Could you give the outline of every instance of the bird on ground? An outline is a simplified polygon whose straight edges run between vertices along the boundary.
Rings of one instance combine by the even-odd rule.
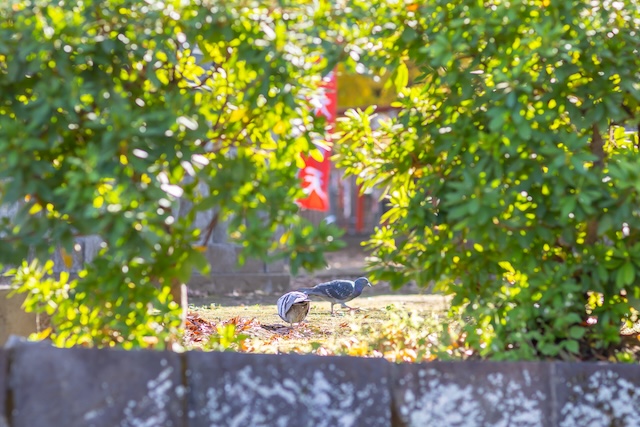
[[[297,291],[293,291],[285,294],[280,297],[277,302],[277,307],[279,316],[292,327],[294,323],[300,323],[305,319],[310,309],[310,299],[306,294]]]
[[[348,280],[335,280],[319,284],[312,288],[303,288],[298,291],[310,296],[316,296],[325,300],[331,303],[331,314],[334,314],[333,308],[335,304],[339,304],[343,307],[351,310],[356,309],[346,305],[346,303],[361,295],[362,291],[365,286],[372,286],[368,279],[364,277],[360,277],[354,281]]]

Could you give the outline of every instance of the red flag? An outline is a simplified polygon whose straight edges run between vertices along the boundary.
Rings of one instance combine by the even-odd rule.
[[[329,211],[329,189],[330,159],[331,151],[321,146],[316,146],[323,155],[322,161],[318,161],[307,155],[303,154],[303,158],[305,162],[305,167],[299,171],[299,176],[303,190],[306,194],[306,198],[298,200],[299,205],[307,209],[322,211]],[[335,123],[337,111],[337,90],[336,73],[333,71],[323,78],[322,90],[319,97],[313,100],[316,115],[326,117],[330,130]]]

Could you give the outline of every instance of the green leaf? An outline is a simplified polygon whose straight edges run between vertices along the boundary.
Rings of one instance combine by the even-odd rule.
[[[458,220],[465,217],[469,214],[469,206],[466,204],[462,204],[453,208],[449,211],[448,218],[453,221]]]
[[[400,62],[395,72],[394,79],[393,79],[396,91],[400,92],[407,86],[409,79],[409,75],[408,68],[405,62]]]
[[[585,327],[577,326],[572,326],[569,330],[569,337],[578,340],[582,338],[585,334],[586,333],[586,329]]]
[[[560,214],[561,218],[568,218],[570,214],[574,212],[576,207],[576,199],[573,197],[566,197],[560,200]]]
[[[630,285],[634,282],[636,274],[635,268],[632,262],[627,261],[617,270],[616,275],[616,286],[619,288]]]
[[[612,219],[610,215],[603,215],[598,222],[598,235],[602,235],[606,233],[612,228],[613,224],[613,223]]]
[[[491,111],[496,112],[490,120],[489,123],[489,129],[493,132],[497,132],[495,133],[502,132],[505,121],[504,122],[504,117],[502,114],[498,114],[495,109]]]
[[[544,355],[551,356],[557,356],[559,351],[558,345],[546,342],[539,347],[540,352]]]
[[[528,122],[525,122],[517,127],[519,136],[523,139],[521,140],[527,141],[531,138],[532,134],[531,127],[530,127]]]
[[[572,340],[568,340],[564,342],[564,347],[570,352],[574,354],[579,354],[580,350],[578,341]]]
[[[204,254],[197,250],[194,251],[189,254],[189,262],[201,273],[206,275],[210,272],[211,268],[209,261]]]
[[[480,207],[480,202],[478,198],[474,198],[468,202],[468,212],[473,215],[477,213]]]

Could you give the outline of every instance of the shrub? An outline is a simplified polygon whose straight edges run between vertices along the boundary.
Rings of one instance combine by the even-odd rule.
[[[586,359],[613,355],[620,342],[620,327],[629,322],[639,301],[640,241],[638,137],[623,128],[637,129],[640,116],[640,61],[637,41],[640,29],[640,10],[636,1],[601,2],[540,0],[514,3],[497,1],[475,2],[437,0],[407,4],[382,4],[371,21],[385,24],[372,26],[367,42],[372,46],[364,60],[374,72],[392,70],[391,80],[398,92],[397,117],[373,127],[372,109],[350,111],[342,124],[345,135],[340,148],[340,164],[357,177],[364,188],[382,187],[390,208],[368,243],[375,256],[371,266],[377,277],[400,287],[410,279],[425,287],[434,281],[439,289],[453,296],[452,311],[474,320],[463,328],[467,345],[480,356],[501,359],[528,359],[545,358]],[[416,81],[408,82],[408,62],[423,73]]]
[[[0,205],[19,209],[13,219],[4,217],[0,230],[0,264],[21,266],[15,278],[19,290],[28,292],[27,309],[47,310],[53,317],[52,338],[57,345],[138,346],[164,346],[177,331],[180,311],[169,289],[187,281],[193,269],[208,269],[201,251],[207,235],[192,227],[196,213],[216,207],[210,227],[229,220],[230,238],[244,247],[243,256],[291,256],[293,269],[323,265],[322,251],[337,245],[337,230],[325,224],[313,227],[301,222],[295,200],[302,195],[297,175],[302,153],[319,154],[311,143],[323,135],[325,123],[315,118],[309,100],[315,94],[322,75],[336,63],[331,41],[315,44],[327,15],[322,7],[297,2],[259,5],[240,1],[223,2],[144,2],[129,0],[62,2],[38,0],[2,2],[0,15]],[[70,263],[78,236],[97,235],[103,242],[100,252],[89,268],[85,265],[76,281],[64,274],[59,279],[50,276],[53,248],[61,247],[63,258]],[[279,227],[289,231],[280,239],[273,239]],[[34,262],[22,263],[32,255]]]

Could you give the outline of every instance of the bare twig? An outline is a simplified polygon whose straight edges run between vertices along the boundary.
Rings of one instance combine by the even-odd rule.
[[[219,219],[219,212],[216,212],[213,216],[206,228],[205,237],[204,235],[203,245],[207,245],[216,226],[217,226]]]

